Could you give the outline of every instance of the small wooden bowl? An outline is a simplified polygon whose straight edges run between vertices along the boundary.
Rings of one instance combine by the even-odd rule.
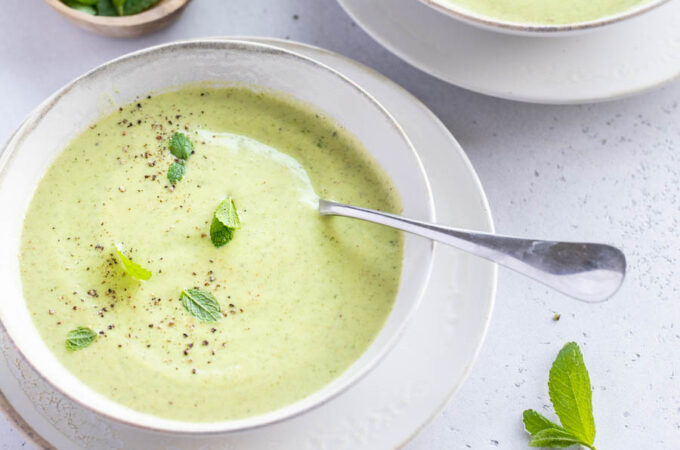
[[[107,36],[121,38],[129,38],[136,37],[154,32],[168,25],[177,19],[181,13],[191,0],[161,0],[158,4],[143,12],[135,15],[116,17],[94,16],[69,7],[59,0],[45,0],[49,5],[63,16],[78,26],[89,31]]]

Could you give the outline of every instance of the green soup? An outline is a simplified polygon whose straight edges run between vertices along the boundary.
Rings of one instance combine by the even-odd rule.
[[[41,336],[60,361],[83,382],[104,395],[135,410],[166,418],[191,421],[216,421],[242,418],[279,408],[308,396],[341,374],[368,348],[392,309],[400,281],[403,246],[402,234],[388,228],[350,219],[321,217],[317,211],[317,196],[398,213],[401,200],[390,180],[352,136],[328,119],[287,98],[237,87],[220,89],[194,86],[139,100],[94,123],[58,156],[37,188],[25,220],[20,260],[26,302]],[[230,243],[218,249],[213,245],[208,232],[216,206],[227,196],[234,199],[242,222]],[[201,322],[187,312],[179,300],[182,289],[197,287],[209,292],[219,301],[223,317],[215,322]],[[177,131],[183,131],[194,144],[194,152],[186,162],[186,175],[173,189],[165,176],[173,158],[168,149],[168,138]],[[139,281],[126,274],[114,255],[113,244],[122,244],[127,255],[153,272],[150,281]],[[99,337],[87,348],[69,352],[64,345],[68,331],[80,326],[90,327]]]
[[[509,22],[543,25],[559,25],[580,23],[599,19],[620,13],[637,6],[648,3],[652,0],[445,0],[453,5],[462,7],[472,13]]]

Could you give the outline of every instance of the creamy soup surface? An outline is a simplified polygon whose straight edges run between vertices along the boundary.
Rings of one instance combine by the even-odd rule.
[[[600,19],[623,12],[634,7],[649,3],[652,0],[444,0],[454,5],[460,6],[473,13],[506,21],[518,23],[554,25],[572,24]]]
[[[26,302],[42,338],[66,368],[94,390],[132,409],[166,418],[190,421],[232,420],[270,411],[304,398],[336,378],[364,352],[380,330],[392,308],[400,282],[403,241],[399,231],[351,219],[320,217],[317,211],[317,196],[393,212],[401,212],[400,198],[393,184],[356,140],[330,120],[288,98],[242,87],[223,88],[192,86],[140,99],[95,122],[57,157],[38,186],[25,218],[20,261]],[[215,208],[227,197],[234,199],[242,225],[229,243],[217,249],[210,240],[209,230]],[[216,322],[202,322],[188,313],[180,300],[181,290],[195,287],[211,293],[220,304],[223,316]],[[174,158],[168,150],[168,138],[180,130],[193,142],[194,152],[186,162],[186,175],[173,188],[165,175]],[[114,244],[121,244],[126,255],[153,273],[149,281],[140,281],[127,274],[114,255]],[[98,333],[95,343],[71,352],[64,344],[68,332],[82,325]]]

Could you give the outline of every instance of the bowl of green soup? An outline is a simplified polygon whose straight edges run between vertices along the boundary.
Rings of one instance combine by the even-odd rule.
[[[596,28],[631,18],[650,10],[669,0],[419,0],[437,10],[469,24],[491,30],[524,35],[562,35]]]
[[[321,217],[316,207],[320,197],[433,221],[434,211],[428,181],[417,154],[401,128],[381,105],[348,78],[309,58],[271,46],[231,40],[199,40],[162,45],[130,54],[98,67],[63,88],[34,111],[7,144],[0,158],[0,202],[4,211],[0,227],[0,271],[5,289],[0,307],[1,348],[11,366],[26,365],[77,408],[76,414],[159,433],[218,435],[280,422],[328,401],[373,369],[395,343],[420,302],[431,271],[432,242],[352,219]],[[45,393],[29,385],[27,395],[38,398]],[[64,408],[53,402],[44,408]]]

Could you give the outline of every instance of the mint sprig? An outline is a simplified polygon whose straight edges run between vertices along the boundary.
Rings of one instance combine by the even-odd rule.
[[[169,141],[169,149],[172,155],[179,159],[183,160],[187,160],[191,154],[193,150],[193,145],[189,139],[185,134],[176,131]]]
[[[114,247],[116,253],[119,261],[123,267],[125,271],[134,278],[145,281],[150,279],[153,273],[140,265],[134,262],[128,258],[123,254],[123,249],[121,244],[116,244]]]
[[[223,246],[233,239],[234,231],[240,228],[240,218],[234,200],[229,197],[220,203],[214,213],[210,228],[210,235],[213,245],[218,248]]]
[[[201,321],[217,321],[222,317],[221,308],[218,302],[211,293],[198,289],[187,289],[182,291],[180,299],[185,309],[194,317]]]
[[[530,409],[524,411],[523,420],[526,430],[531,436],[529,447],[542,447],[561,448],[576,445],[583,445],[591,449],[595,450],[594,442],[596,433],[592,409],[592,394],[589,376],[579,347],[574,341],[563,346],[551,368],[548,382],[550,398],[561,425],[556,424],[539,413]]]
[[[78,327],[68,332],[65,343],[65,346],[68,351],[73,351],[81,349],[86,347],[90,345],[97,339],[97,335],[94,331],[89,328],[85,327]]]

